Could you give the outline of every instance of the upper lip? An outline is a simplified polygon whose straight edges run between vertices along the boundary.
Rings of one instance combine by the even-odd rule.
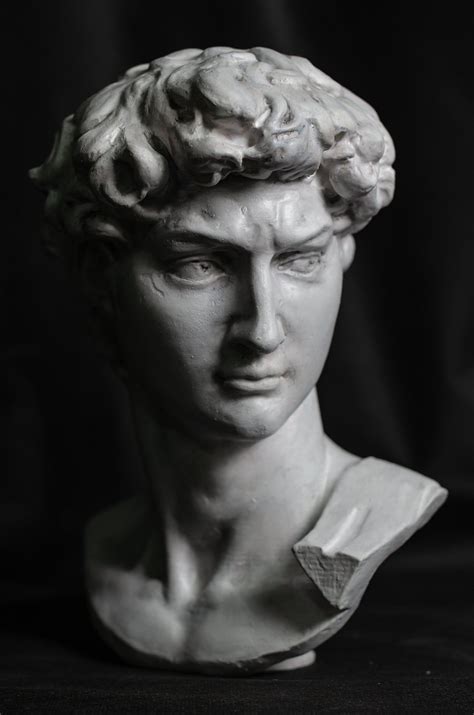
[[[241,369],[226,371],[222,371],[218,373],[218,377],[222,380],[242,380],[257,381],[274,377],[283,377],[287,371],[283,370],[279,370],[264,368],[257,368],[253,369],[245,368],[246,369]]]

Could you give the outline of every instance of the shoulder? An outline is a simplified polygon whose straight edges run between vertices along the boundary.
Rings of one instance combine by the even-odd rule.
[[[149,519],[149,515],[144,500],[141,496],[136,496],[117,503],[93,517],[88,523],[85,530],[85,553],[86,565],[103,563],[116,564],[127,562],[135,551],[139,550],[146,537]]]
[[[325,514],[327,519],[333,514],[339,513],[347,516],[347,509],[358,512],[364,518],[364,528],[360,530],[360,536],[367,536],[376,528],[384,535],[417,521],[427,514],[425,522],[441,504],[447,496],[447,491],[435,481],[412,470],[374,457],[370,457],[350,463],[338,476],[333,483],[330,493],[327,499]]]
[[[341,609],[349,607],[358,601],[376,569],[388,555],[397,549],[418,529],[426,523],[446,499],[447,493],[437,482],[413,471],[385,461],[370,457],[349,462],[332,484],[325,506],[315,526],[294,548],[295,555],[303,568],[331,604]]]

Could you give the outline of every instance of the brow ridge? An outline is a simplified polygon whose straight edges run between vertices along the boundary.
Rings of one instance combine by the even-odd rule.
[[[219,248],[228,247],[239,250],[247,250],[246,247],[240,245],[231,240],[227,240],[218,238],[214,235],[207,234],[203,232],[189,231],[185,229],[174,229],[166,231],[166,235],[161,238],[165,242],[176,246],[180,244],[184,247],[206,245],[215,248]],[[326,224],[316,232],[295,242],[289,244],[280,250],[286,250],[301,247],[316,240],[320,237],[327,233],[332,232],[332,225]]]

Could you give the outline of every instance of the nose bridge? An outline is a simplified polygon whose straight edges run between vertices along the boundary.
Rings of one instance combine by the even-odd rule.
[[[268,352],[275,350],[284,338],[284,332],[280,310],[280,302],[277,285],[272,272],[271,261],[260,255],[251,262],[248,279],[244,288],[247,294],[246,307],[241,317],[241,337],[250,342],[261,351]]]

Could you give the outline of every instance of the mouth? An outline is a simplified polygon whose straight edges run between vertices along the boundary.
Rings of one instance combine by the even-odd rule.
[[[218,380],[222,386],[229,390],[245,394],[262,394],[272,392],[280,387],[285,377],[286,373],[270,374],[260,374],[256,372],[235,372],[237,373],[218,374]]]

